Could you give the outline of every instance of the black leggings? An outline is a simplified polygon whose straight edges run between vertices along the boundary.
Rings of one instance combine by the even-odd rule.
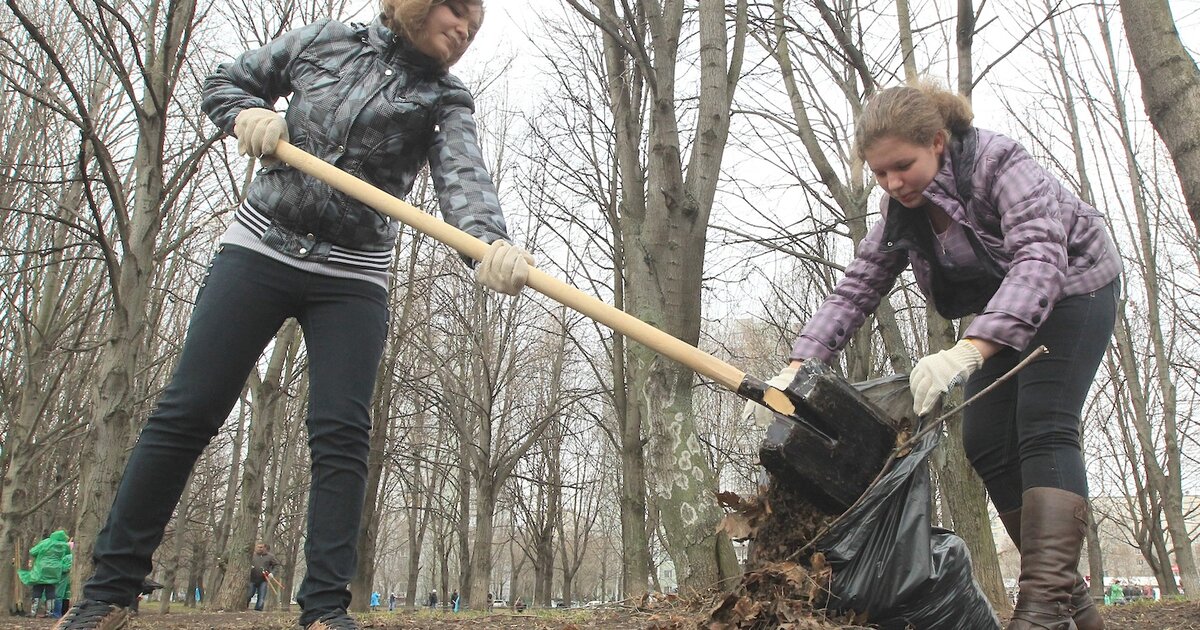
[[[963,439],[965,452],[987,489],[998,512],[1005,513],[1021,508],[1023,491],[1036,487],[1053,487],[1087,497],[1086,473],[1081,450],[1081,411],[1114,329],[1119,285],[1118,280],[1093,292],[1061,299],[1023,352],[1006,349],[989,358],[967,383],[966,396],[973,396],[1017,364],[1041,344],[1050,351],[965,410]]]

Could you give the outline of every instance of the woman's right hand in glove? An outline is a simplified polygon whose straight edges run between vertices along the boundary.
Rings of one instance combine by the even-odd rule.
[[[285,118],[278,113],[264,108],[247,108],[239,113],[235,120],[234,134],[238,139],[239,154],[262,158],[263,165],[278,162],[277,158],[268,158],[274,153],[279,140],[288,141],[289,137]]]

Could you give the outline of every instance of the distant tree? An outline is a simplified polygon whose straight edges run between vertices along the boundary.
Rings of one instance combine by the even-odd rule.
[[[608,109],[616,151],[613,157],[621,192],[613,228],[621,249],[616,259],[619,290],[625,311],[693,345],[700,343],[701,293],[707,232],[730,126],[731,105],[740,74],[747,27],[747,2],[739,0],[730,10],[721,2],[591,0],[589,8],[576,0],[566,0],[582,16],[600,29],[603,43],[605,94],[588,95]],[[715,531],[721,512],[714,498],[716,479],[701,449],[694,416],[692,370],[665,360],[641,344],[630,344],[613,362],[622,362],[628,394],[619,432],[622,456],[622,519],[626,552],[623,556],[626,596],[644,595],[650,577],[644,487],[649,489],[661,518],[667,551],[675,565],[681,589],[707,590],[741,573],[728,538]],[[679,81],[685,23],[696,28],[699,84],[693,106],[694,126],[681,124],[682,86]]]

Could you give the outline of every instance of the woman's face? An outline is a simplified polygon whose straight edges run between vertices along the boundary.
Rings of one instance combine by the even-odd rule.
[[[469,4],[463,0],[448,0],[432,7],[422,29],[415,35],[413,44],[419,51],[449,67],[458,61],[473,41],[482,21],[482,7],[478,4]]]
[[[933,180],[940,167],[940,160],[945,148],[943,133],[938,133],[931,145],[924,146],[899,139],[893,136],[886,136],[877,140],[864,151],[864,157],[878,184],[892,197],[906,207],[917,208],[926,203],[922,194]]]

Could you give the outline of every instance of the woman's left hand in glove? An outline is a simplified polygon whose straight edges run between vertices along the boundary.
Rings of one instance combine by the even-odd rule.
[[[968,377],[982,365],[984,358],[972,340],[962,339],[954,347],[926,356],[919,361],[910,374],[910,386],[913,396],[915,413],[922,416],[930,412],[940,397],[953,387],[965,383]]]

